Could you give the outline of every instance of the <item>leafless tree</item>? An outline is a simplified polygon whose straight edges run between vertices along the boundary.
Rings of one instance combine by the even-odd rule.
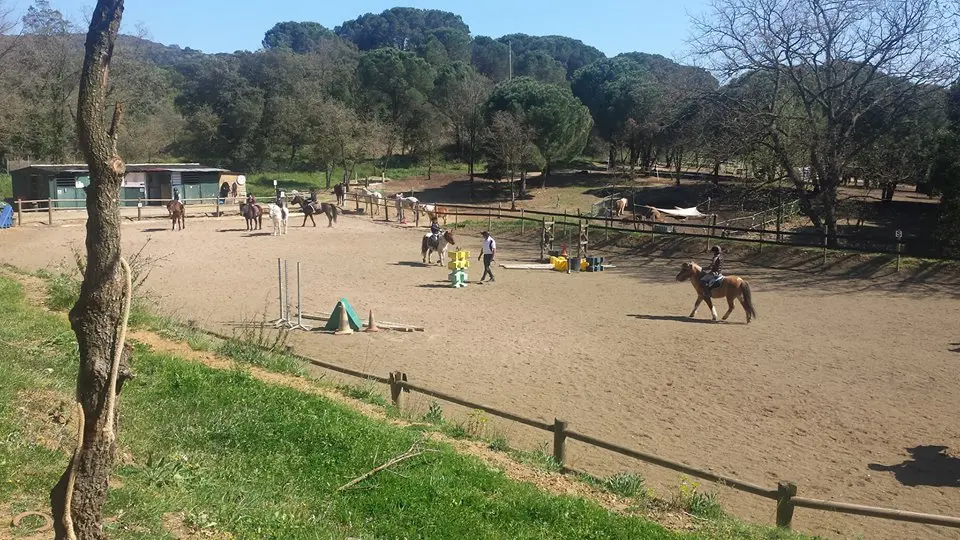
[[[956,46],[957,24],[955,15],[943,9],[937,0],[714,0],[707,13],[695,20],[695,51],[709,59],[717,73],[728,81],[758,79],[766,88],[763,98],[738,103],[761,120],[769,145],[800,194],[802,210],[817,227],[826,225],[831,242],[835,244],[837,188],[846,169],[872,141],[914,108],[905,106],[950,83],[957,75]],[[812,190],[808,190],[800,169],[809,165]]]
[[[102,509],[107,497],[108,479],[115,456],[115,398],[129,370],[129,349],[125,347],[124,341],[131,289],[129,267],[121,257],[120,237],[119,190],[126,167],[116,151],[116,139],[123,110],[119,103],[114,110],[113,121],[108,125],[104,116],[110,64],[123,11],[123,0],[99,0],[92,16],[86,41],[77,112],[77,132],[79,143],[90,169],[91,180],[86,201],[88,215],[86,243],[87,264],[78,301],[70,313],[70,321],[77,338],[80,360],[76,394],[82,410],[80,438],[76,452],[67,469],[51,492],[51,502],[56,538],[106,539],[102,528]]]

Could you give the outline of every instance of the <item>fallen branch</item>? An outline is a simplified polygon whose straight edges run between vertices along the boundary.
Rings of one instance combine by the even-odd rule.
[[[385,463],[377,467],[339,487],[336,491],[339,492],[349,488],[371,477],[377,473],[393,466],[401,462],[421,455],[430,452],[436,452],[436,450],[420,448],[421,440],[417,440],[406,452],[396,456]]]

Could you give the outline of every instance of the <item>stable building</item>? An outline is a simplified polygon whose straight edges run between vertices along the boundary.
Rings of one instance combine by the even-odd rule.
[[[198,163],[180,164],[127,164],[121,191],[121,206],[136,206],[141,202],[145,205],[161,206],[173,198],[174,189],[178,190],[185,204],[198,203],[203,199],[225,198],[235,184],[245,184],[245,177],[224,169],[202,166]],[[90,182],[88,167],[84,164],[38,164],[11,171],[14,198],[35,202],[26,206],[46,207],[48,199],[55,208],[85,208],[86,195],[84,189]]]

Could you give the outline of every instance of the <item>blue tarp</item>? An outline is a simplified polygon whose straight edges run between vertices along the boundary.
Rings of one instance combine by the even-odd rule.
[[[11,206],[8,205],[0,207],[0,229],[10,228],[13,223],[13,207]]]

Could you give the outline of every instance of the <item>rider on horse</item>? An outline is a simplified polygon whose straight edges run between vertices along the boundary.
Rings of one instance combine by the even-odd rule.
[[[715,245],[711,249],[713,256],[709,267],[705,269],[701,282],[705,289],[709,290],[710,289],[719,282],[722,277],[721,270],[723,259],[721,249],[719,246]]]
[[[310,191],[310,195],[309,202],[313,203],[317,203],[318,201],[318,192],[317,190],[314,186]]]
[[[174,188],[173,191],[173,198],[172,200],[176,201],[180,201],[180,193],[178,188]]]
[[[246,202],[247,205],[256,205],[257,203],[255,196],[252,193],[247,195]]]
[[[438,245],[441,229],[436,219],[435,218],[431,220],[430,233],[431,231],[431,242]]]

